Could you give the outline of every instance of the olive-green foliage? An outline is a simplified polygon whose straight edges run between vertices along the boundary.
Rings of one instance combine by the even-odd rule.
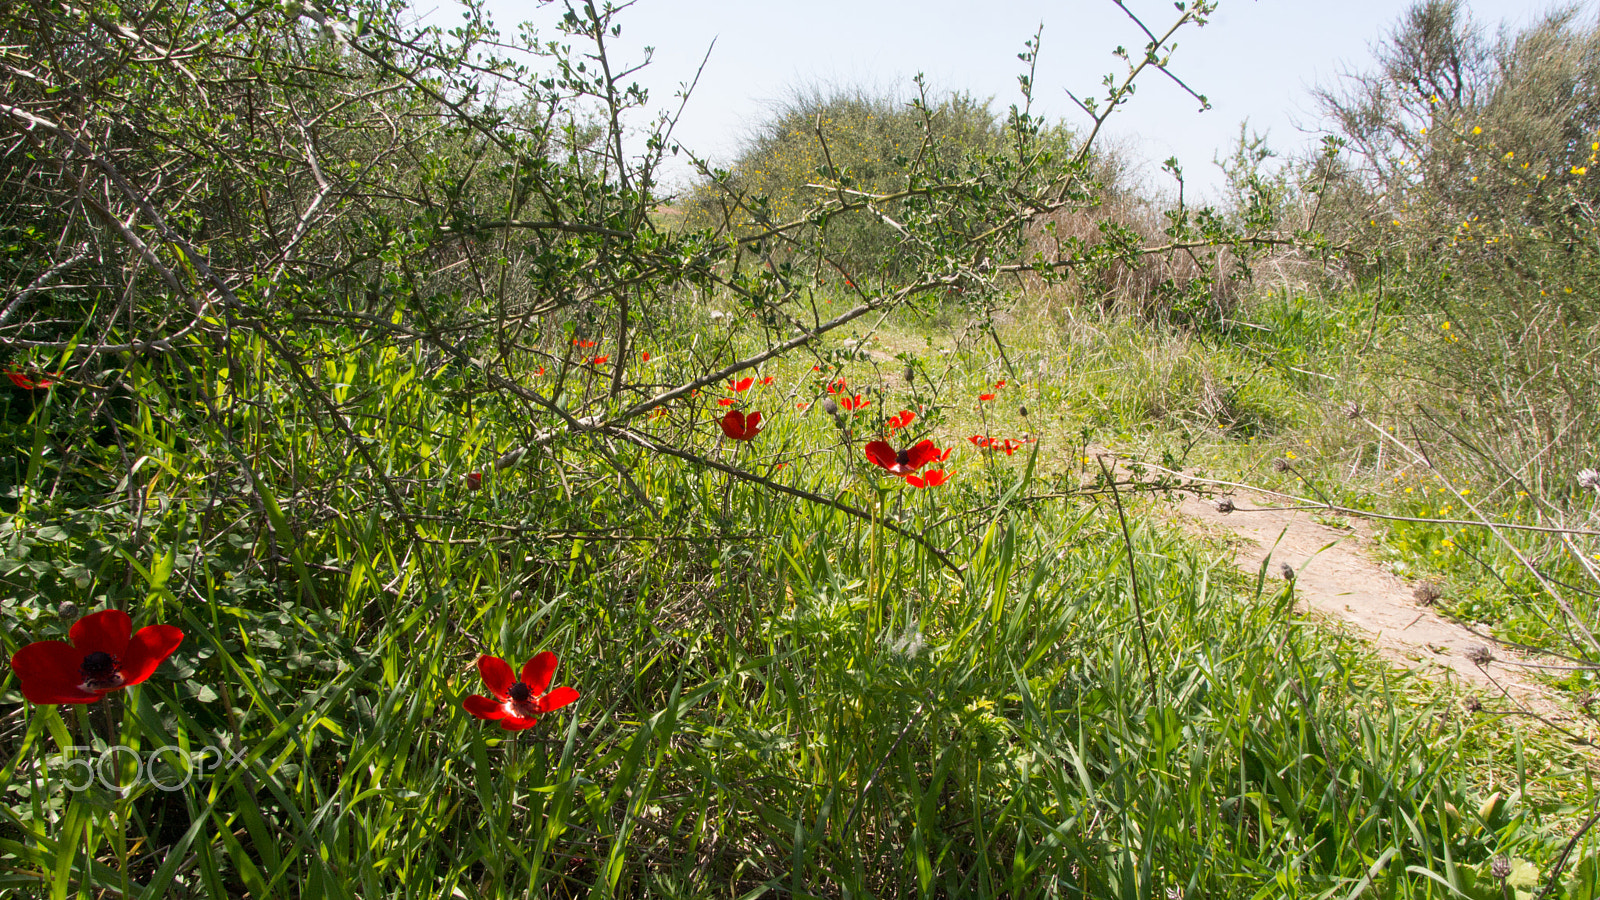
[[[690,222],[732,229],[737,232],[789,222],[804,215],[817,199],[839,189],[885,195],[911,188],[914,171],[925,181],[940,178],[958,179],[975,155],[1001,152],[1005,139],[1000,122],[985,104],[966,94],[954,93],[932,102],[907,102],[895,97],[856,90],[814,88],[797,92],[781,104],[749,140],[726,177],[714,179],[696,189],[690,198]],[[830,221],[827,260],[854,279],[901,272],[896,250],[900,236],[891,224],[868,212]],[[894,217],[901,204],[892,201],[882,204],[882,212]]]

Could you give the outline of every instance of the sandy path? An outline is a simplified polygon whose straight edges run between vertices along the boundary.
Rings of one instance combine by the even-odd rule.
[[[1504,649],[1413,600],[1412,587],[1376,564],[1371,535],[1365,523],[1354,519],[1350,528],[1334,528],[1316,521],[1312,512],[1274,508],[1274,498],[1246,491],[1229,491],[1235,511],[1220,513],[1214,501],[1187,489],[1177,493],[1184,526],[1223,538],[1236,550],[1239,567],[1254,574],[1269,557],[1268,578],[1278,579],[1281,562],[1294,567],[1296,596],[1314,613],[1335,617],[1365,633],[1381,654],[1398,665],[1454,680],[1492,707],[1504,707],[1507,696],[1533,711],[1571,723],[1572,718],[1554,692],[1538,684],[1518,661],[1537,661]],[[1472,654],[1491,649],[1494,659],[1483,666],[1472,661]]]

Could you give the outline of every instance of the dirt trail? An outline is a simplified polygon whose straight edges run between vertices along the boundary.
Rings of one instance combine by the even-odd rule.
[[[1365,522],[1355,521],[1345,529],[1316,522],[1314,512],[1274,508],[1274,498],[1239,489],[1228,494],[1235,507],[1231,513],[1220,512],[1214,501],[1187,489],[1179,493],[1179,508],[1185,527],[1224,537],[1237,553],[1239,567],[1253,574],[1269,556],[1268,577],[1279,580],[1282,562],[1294,568],[1296,596],[1315,613],[1336,617],[1364,632],[1384,656],[1400,666],[1456,680],[1491,706],[1501,707],[1506,694],[1534,712],[1570,723],[1572,718],[1554,692],[1538,684],[1518,661],[1536,661],[1499,646],[1413,600],[1412,587],[1374,562],[1373,541]],[[1486,649],[1495,658],[1483,666],[1472,661]]]

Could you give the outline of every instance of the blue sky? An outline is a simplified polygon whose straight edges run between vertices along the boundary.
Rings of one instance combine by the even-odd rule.
[[[797,4],[722,0],[640,0],[621,14],[621,56],[637,62],[645,45],[656,48],[652,64],[635,77],[652,92],[652,105],[670,105],[680,84],[691,79],[714,39],[710,59],[675,135],[682,144],[724,165],[732,160],[743,137],[796,85],[860,85],[907,94],[918,71],[937,89],[968,91],[1002,111],[1020,98],[1016,87],[1022,64],[1015,58],[1042,23],[1044,31],[1035,98],[1035,111],[1081,125],[1087,121],[1065,93],[1100,93],[1102,77],[1125,70],[1111,51],[1120,44],[1134,51],[1145,42],[1141,31],[1111,0],[1006,0],[982,5],[944,0],[811,0]],[[1318,118],[1308,88],[1370,64],[1372,46],[1410,5],[1399,0],[1223,0],[1206,28],[1181,31],[1171,69],[1213,104],[1208,111],[1158,73],[1146,73],[1131,104],[1108,122],[1109,139],[1145,163],[1143,177],[1150,184],[1171,186],[1158,169],[1162,159],[1178,155],[1192,196],[1217,190],[1222,178],[1212,159],[1229,151],[1245,118],[1281,152],[1313,144]],[[1503,24],[1524,27],[1553,5],[1542,0],[1466,0],[1474,19],[1492,33]],[[529,0],[491,0],[489,8],[503,31],[524,18],[534,22],[542,36],[552,37],[560,3],[540,7]],[[1170,0],[1125,0],[1158,35],[1178,16]],[[1582,16],[1592,22],[1600,0],[1584,0]]]

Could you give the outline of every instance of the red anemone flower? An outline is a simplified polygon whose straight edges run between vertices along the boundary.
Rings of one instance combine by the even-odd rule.
[[[544,366],[540,366],[535,370],[534,375],[537,377],[541,377],[546,374],[546,370]]]
[[[808,409],[811,404],[805,401],[801,401],[796,403],[796,409],[800,411],[804,411]]]
[[[847,382],[844,376],[826,384],[826,390],[830,393],[838,393],[848,387]]]
[[[585,349],[593,347],[597,345],[594,341],[578,339],[574,339],[572,342],[573,346]]]
[[[923,476],[911,475],[905,475],[906,482],[913,487],[918,488],[936,487],[945,484],[948,479],[948,473],[941,469],[927,471]]]
[[[730,410],[721,421],[722,430],[730,439],[748,441],[753,440],[761,430],[761,412],[753,412],[748,415],[738,410]]]
[[[731,379],[728,383],[728,389],[736,393],[742,393],[748,390],[754,381],[753,377],[747,377],[737,381]]]
[[[506,660],[485,655],[478,658],[477,665],[482,679],[493,696],[470,695],[463,700],[463,708],[475,717],[490,721],[500,721],[504,731],[519,731],[535,726],[538,716],[563,708],[579,699],[579,693],[573,687],[563,686],[546,692],[558,663],[556,654],[546,651],[535,656],[522,667],[519,680]]]
[[[856,394],[853,398],[844,396],[840,396],[837,402],[840,407],[847,411],[855,411],[863,409],[870,405],[872,401],[868,399],[864,399],[860,394]]]
[[[465,485],[468,490],[477,490],[481,488],[483,477],[481,472],[469,472],[465,477]]]
[[[981,435],[971,435],[968,439],[974,446],[980,449],[985,449],[992,445],[993,440]]]
[[[994,388],[999,389],[1004,388],[1007,384],[1007,380],[1001,379],[995,383]]]
[[[764,386],[772,384],[774,380],[774,376],[769,376],[762,378],[759,383]]]
[[[874,441],[865,445],[864,452],[872,463],[896,475],[907,475],[912,473],[933,461],[939,456],[940,451],[931,441],[926,439],[910,448],[897,451],[886,441]]]
[[[992,393],[984,393],[979,395],[978,399],[982,402],[985,401],[991,401],[996,398],[996,394]]]
[[[48,388],[54,384],[52,380],[42,377],[35,379],[13,370],[4,373],[11,382],[18,387],[27,390]]]
[[[948,460],[954,448],[950,447],[944,449],[940,455],[932,461],[942,463]]]
[[[144,682],[179,645],[184,634],[173,625],[150,625],[133,634],[129,615],[121,610],[107,609],[81,618],[69,629],[70,644],[59,641],[33,642],[21,648],[12,656],[12,668],[18,677],[24,698],[35,704],[91,703],[106,693]]]
[[[597,356],[592,359],[591,363],[596,366],[605,364],[609,361],[609,356]]]
[[[887,419],[887,423],[892,430],[898,430],[906,427],[916,418],[916,414],[909,410],[904,410],[900,413]]]
[[[1008,456],[1013,455],[1016,450],[1022,446],[1022,444],[1007,438],[1002,444],[997,444]]]
[[[649,362],[651,358],[651,353],[647,351],[641,353],[641,360],[644,362]]]
[[[718,405],[725,407],[732,406],[739,401],[735,398],[724,397],[717,400]]]

